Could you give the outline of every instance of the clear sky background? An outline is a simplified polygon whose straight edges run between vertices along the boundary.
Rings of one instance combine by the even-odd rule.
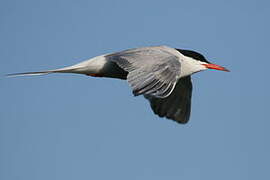
[[[227,0],[222,1],[212,0],[196,1],[116,0],[112,1],[98,0],[48,0],[44,1],[34,0],[0,0],[0,7],[0,180],[75,180],[79,179],[156,180],[168,179],[173,180],[183,179],[187,180],[270,179],[270,154],[269,79],[270,5],[269,1]],[[147,101],[142,97],[134,98],[128,85],[125,81],[68,74],[62,74],[34,77],[5,78],[4,74],[57,68],[79,62],[97,55],[118,51],[130,48],[155,45],[168,45],[173,47],[191,49],[202,53],[211,61],[229,68],[231,73],[220,72],[208,70],[192,76],[194,85],[191,118],[189,124],[181,125],[169,120],[162,119],[154,115]]]

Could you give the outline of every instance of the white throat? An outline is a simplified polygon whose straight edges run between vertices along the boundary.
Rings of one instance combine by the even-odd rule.
[[[207,63],[193,59],[193,58],[185,56],[184,56],[180,59],[181,63],[181,71],[180,78],[183,77],[191,75],[194,73],[204,70],[208,69],[202,64],[207,64]]]

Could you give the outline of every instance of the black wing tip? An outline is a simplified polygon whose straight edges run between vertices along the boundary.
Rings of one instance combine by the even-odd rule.
[[[180,119],[178,120],[174,119],[170,119],[178,123],[179,124],[187,124],[189,121],[189,119]]]
[[[165,118],[169,120],[171,120],[179,124],[183,124],[183,125],[188,123],[189,121],[189,117],[181,117],[183,118],[175,117],[168,116],[165,114],[166,115],[162,114],[159,114],[155,112],[155,114],[159,116],[161,118]]]

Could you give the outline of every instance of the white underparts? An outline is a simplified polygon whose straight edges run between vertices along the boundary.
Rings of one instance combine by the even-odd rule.
[[[72,66],[66,67],[66,69],[71,69],[72,71],[72,73],[89,74],[97,74],[103,69],[107,62],[105,57],[104,56],[106,55],[100,55],[102,56],[98,56],[74,65]],[[63,69],[65,69],[64,67]]]

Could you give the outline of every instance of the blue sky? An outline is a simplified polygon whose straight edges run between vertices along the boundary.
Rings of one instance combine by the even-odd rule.
[[[270,5],[268,1],[178,1],[147,1],[139,0],[135,1],[119,0],[112,1],[98,0],[48,0],[44,1],[32,0],[1,0],[0,5],[0,88],[0,179],[11,180],[19,179],[23,180],[96,179],[120,179],[143,180],[184,179],[188,180],[207,179],[269,179],[270,146],[269,117],[269,59]],[[3,74],[57,68],[76,63],[94,56],[135,47],[167,44],[173,47],[191,49],[201,52],[211,61],[229,68],[231,73],[211,71],[202,72],[192,76],[194,85],[191,118],[189,124],[181,125],[154,115],[147,101],[142,97],[134,98],[129,87],[125,81],[68,74],[60,74],[36,77],[5,78]]]

